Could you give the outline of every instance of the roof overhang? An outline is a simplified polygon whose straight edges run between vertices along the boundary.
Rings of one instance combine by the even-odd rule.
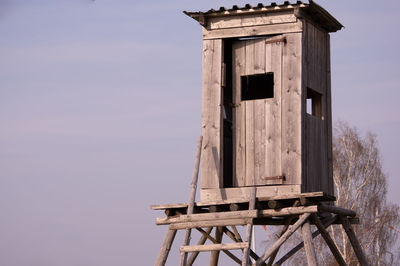
[[[292,11],[296,17],[312,20],[313,21],[329,32],[335,32],[343,28],[343,25],[337,20],[327,11],[313,1],[310,0],[309,3],[305,3],[298,1],[293,4],[287,1],[280,5],[273,3],[269,5],[258,4],[257,6],[252,6],[248,4],[240,8],[235,5],[229,9],[221,7],[217,10],[211,9],[205,12],[190,12],[184,11],[185,14],[199,22],[203,27],[207,27],[207,22],[209,18],[218,17],[240,16],[258,14],[265,14],[275,12],[283,12]]]

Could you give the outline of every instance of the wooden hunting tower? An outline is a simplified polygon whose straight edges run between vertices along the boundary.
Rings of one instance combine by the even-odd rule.
[[[210,10],[206,12],[184,12],[189,16],[198,21],[203,27],[202,133],[203,137],[201,164],[201,201],[238,200],[249,197],[251,187],[257,186],[257,197],[321,191],[333,196],[332,163],[332,143],[330,57],[330,33],[341,29],[342,25],[324,9],[313,2],[303,3],[298,1],[294,5],[286,2],[282,5],[272,4],[268,6],[261,4],[255,7],[248,5],[241,9],[235,6],[231,9]]]

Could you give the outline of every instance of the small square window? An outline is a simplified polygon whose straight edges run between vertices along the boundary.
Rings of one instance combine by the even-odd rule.
[[[271,71],[270,73],[260,74],[253,75],[241,76],[241,100],[244,101],[249,100],[253,100],[269,98],[274,98],[274,75]]]
[[[306,108],[306,112],[311,115],[315,116],[322,119],[323,120],[324,118],[322,112],[322,94],[311,89],[312,88],[307,88],[307,93]]]

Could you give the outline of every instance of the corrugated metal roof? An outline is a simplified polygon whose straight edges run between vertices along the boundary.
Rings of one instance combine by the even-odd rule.
[[[198,21],[205,27],[205,20],[210,17],[231,16],[248,14],[261,13],[266,13],[276,11],[292,10],[299,9],[303,11],[317,23],[323,27],[330,32],[334,32],[341,29],[343,25],[324,9],[313,1],[310,0],[307,4],[301,1],[292,2],[286,1],[282,4],[278,4],[275,2],[273,2],[268,5],[264,5],[263,3],[260,3],[255,6],[248,4],[242,7],[238,7],[237,5],[233,5],[232,8],[221,7],[217,10],[211,9],[205,12],[197,11],[199,12],[190,12],[184,11],[185,14]]]

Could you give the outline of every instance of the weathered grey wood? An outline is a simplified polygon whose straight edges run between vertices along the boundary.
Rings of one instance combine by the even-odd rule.
[[[235,211],[223,212],[207,213],[187,215],[182,215],[175,217],[170,217],[156,218],[156,224],[160,225],[163,224],[179,223],[188,222],[206,221],[215,220],[231,219],[248,218],[254,218],[258,216],[257,210],[245,210],[241,211]]]
[[[198,182],[199,170],[201,154],[202,144],[203,137],[201,136],[198,138],[197,145],[193,173],[189,200],[188,205],[187,214],[192,214],[193,212],[197,187]]]
[[[202,235],[197,244],[198,245],[202,245],[206,242],[207,238],[207,237],[211,232],[213,228],[212,227],[208,227],[206,231],[200,228],[204,233],[202,233]],[[187,261],[187,266],[191,266],[194,262],[199,254],[199,252],[193,252]]]
[[[281,236],[264,254],[259,260],[257,260],[255,265],[259,266],[260,265],[266,261],[272,254],[275,250],[281,246],[295,231],[307,220],[310,215],[310,213],[306,213],[301,215],[298,221]]]
[[[237,219],[233,219],[213,220],[208,221],[188,222],[183,222],[171,224],[169,227],[171,229],[179,229],[177,230],[189,228],[208,227],[222,226],[241,225],[245,225],[249,223],[251,223],[253,218],[241,218]]]
[[[284,46],[284,42],[279,42],[277,43],[270,43],[266,44],[266,72],[273,72],[274,76],[274,97],[269,99],[264,99],[264,109],[265,129],[262,137],[265,141],[265,156],[260,160],[263,160],[264,170],[258,184],[286,184],[286,181],[280,180],[262,180],[263,177],[276,176],[283,176],[281,156],[282,146],[281,127],[282,121],[282,82],[281,84],[282,76],[282,46]],[[277,38],[277,36],[271,38]]]
[[[305,248],[307,260],[309,266],[317,266],[318,264],[316,256],[314,247],[312,243],[311,229],[310,224],[308,220],[306,220],[304,224],[302,226],[302,234]]]
[[[308,191],[307,188],[307,161],[306,157],[307,151],[307,136],[304,132],[306,132],[306,122],[305,115],[307,112],[307,98],[308,76],[308,64],[309,64],[307,44],[308,29],[307,24],[304,20],[302,20],[303,24],[302,45],[302,60],[301,73],[302,77],[301,84],[301,117],[302,117],[300,125],[302,134],[301,135],[301,154],[303,154],[302,159],[301,166],[302,164],[301,171],[301,191],[304,192]],[[295,15],[296,14],[299,10],[295,11]]]
[[[259,213],[258,217],[262,218],[269,217],[278,217],[282,216],[295,215],[307,213],[314,213],[318,212],[318,207],[314,205],[315,206],[308,206],[290,207],[274,210],[275,209],[270,209],[260,210]]]
[[[240,108],[244,108],[245,116],[245,120],[241,122],[245,127],[245,186],[254,186],[254,160],[255,162],[254,153],[255,142],[254,137],[254,114],[255,110],[254,109],[255,101],[242,101]],[[254,58],[255,54],[254,49],[254,40],[246,40],[245,43],[244,73],[241,73],[241,75],[250,75],[254,74]]]
[[[324,211],[333,213],[345,216],[349,216],[354,217],[356,216],[356,212],[351,210],[338,207],[330,205],[320,204],[318,207],[319,211]]]
[[[332,163],[331,150],[331,124],[330,93],[330,84],[329,47],[329,36],[327,32],[309,21],[304,21],[303,48],[304,55],[303,66],[303,102],[306,103],[305,99],[308,88],[321,94],[321,101],[315,101],[312,110],[313,115],[306,114],[305,107],[302,112],[305,119],[303,123],[304,129],[303,140],[305,144],[302,149],[305,155],[303,159],[303,166],[306,180],[303,180],[303,191],[324,191],[333,195]]]
[[[222,187],[222,153],[221,149],[222,145],[222,125],[223,121],[222,116],[222,108],[223,104],[221,84],[222,46],[222,39],[218,39],[214,40],[203,40],[203,80],[202,103],[202,134],[203,138],[201,166],[201,188],[217,188]]]
[[[203,237],[205,237],[211,241],[212,243],[216,244],[220,244],[218,240],[214,238],[208,233],[208,235],[203,229],[199,228],[196,229],[201,233]],[[237,263],[240,265],[242,261],[233,254],[227,250],[222,250],[223,252]],[[198,251],[191,253],[194,254],[199,253],[199,251]]]
[[[233,159],[235,163],[233,169],[233,186],[245,186],[245,144],[246,140],[245,129],[245,124],[242,122],[245,121],[246,117],[245,109],[241,102],[241,93],[239,87],[241,83],[241,76],[244,72],[245,62],[245,42],[235,42],[232,44],[233,56],[233,70],[232,74],[233,104],[233,139],[234,143],[233,152]],[[202,193],[201,196],[201,201],[206,200],[206,194]],[[212,198],[216,198],[218,194],[209,196]],[[246,197],[241,198],[246,200]],[[220,195],[226,195],[224,194],[219,194]],[[226,198],[230,198],[229,196]]]
[[[277,195],[264,196],[260,196],[259,191],[263,189],[263,187],[258,187],[257,192],[257,201],[281,200],[300,199],[301,197],[305,198],[309,198],[315,201],[335,201],[335,197],[328,195],[323,192],[296,193],[281,194]],[[213,205],[223,205],[248,202],[248,199],[244,198],[238,199],[218,200],[195,202],[195,206],[200,207],[207,207]],[[168,204],[152,205],[149,207],[153,210],[157,210],[172,209],[176,208],[181,209],[189,207],[187,203],[178,203],[176,204]],[[242,188],[245,189],[252,189],[250,188]]]
[[[193,214],[194,205],[197,187],[199,171],[201,153],[202,145],[202,141],[203,137],[201,136],[198,138],[197,145],[193,173],[190,194],[188,203],[187,214],[189,215]],[[185,230],[183,245],[189,245],[190,241],[191,229],[189,228]],[[187,258],[187,253],[183,253],[181,254],[180,265],[182,266],[186,266]]]
[[[265,44],[268,39],[263,39],[238,41],[233,45],[235,62],[234,67],[234,73],[235,112],[236,116],[234,121],[236,146],[236,172],[239,186],[247,185],[245,186],[272,184],[282,184],[282,180],[267,180],[263,177],[282,176],[281,163],[281,135],[280,131],[281,125],[281,72],[282,42]],[[274,72],[274,97],[269,99],[263,99],[247,101],[241,101],[240,79],[237,78],[244,75],[262,74],[260,73]],[[242,184],[243,176],[245,176],[245,182]]]
[[[298,21],[294,23],[275,24],[259,26],[249,27],[234,28],[222,29],[208,30],[203,27],[203,39],[205,40],[223,38],[242,37],[253,36],[268,35],[285,33],[289,33],[302,32],[302,22]]]
[[[298,251],[304,247],[304,242],[302,242],[300,243],[288,252],[277,261],[274,265],[281,265],[288,259],[292,256]],[[325,228],[326,228],[337,221],[337,216],[334,216],[330,218],[323,222]],[[312,233],[312,238],[314,238],[320,234],[320,232],[321,231],[317,230]]]
[[[334,196],[333,172],[332,141],[332,113],[331,100],[332,102],[331,93],[331,68],[330,63],[331,65],[330,56],[330,37],[328,33],[327,35],[326,47],[327,59],[326,61],[327,65],[326,88],[326,114],[327,136],[327,157],[328,163],[327,161],[328,169],[328,186],[329,190],[327,193]]]
[[[160,251],[156,259],[155,266],[164,266],[167,260],[168,256],[170,250],[174,239],[176,235],[177,230],[173,229],[169,229],[167,233],[163,243],[161,247]]]
[[[253,100],[253,116],[254,134],[253,132],[254,140],[253,146],[254,156],[253,154],[254,159],[252,163],[254,166],[254,184],[258,184],[260,179],[265,175],[265,167],[264,163],[265,159],[265,118],[265,109],[264,100],[263,99],[259,100]],[[266,61],[265,63],[266,57],[265,39],[255,39],[254,42],[254,55],[253,74],[261,74],[266,73],[265,69]]]
[[[290,207],[279,209],[250,210],[236,211],[221,212],[211,213],[206,213],[187,215],[182,215],[175,217],[170,217],[156,218],[156,224],[158,225],[178,223],[198,222],[205,221],[212,221],[232,219],[251,218],[279,217],[282,216],[294,215],[306,213],[314,213],[319,211],[317,204],[316,205],[308,206]]]
[[[293,13],[294,12],[280,12],[278,13],[271,13],[267,15],[265,14],[251,14],[243,16],[237,16],[226,19],[226,17],[221,17],[209,18],[208,23],[208,27],[212,30],[216,29],[233,28],[244,27],[248,26],[261,25],[277,24],[286,23],[292,23],[298,21]]]
[[[342,223],[342,225],[349,239],[355,253],[359,261],[361,266],[365,266],[369,265],[368,261],[357,238],[353,229],[350,223],[346,217],[341,217]]]
[[[250,196],[249,201],[249,210],[253,210],[255,209],[256,199],[256,191],[257,189],[258,188],[254,187]],[[248,266],[249,264],[249,250],[250,248],[248,244],[248,247],[244,248],[243,253],[242,262],[242,266]],[[246,230],[246,241],[249,245],[251,242],[253,226],[252,224],[248,224]]]
[[[324,128],[326,122],[317,117],[309,114],[305,114],[306,122],[306,126],[307,144],[306,142],[307,150],[307,155],[306,153],[307,161],[307,191],[312,191],[323,190],[322,186],[321,181],[327,179],[327,169],[326,160],[323,158],[326,157],[326,153],[324,153],[324,147],[326,143],[324,140],[325,131]]]
[[[301,33],[295,33],[291,34],[284,34],[288,42],[283,47],[282,84],[282,111],[282,166],[287,184],[301,184],[302,163],[301,158],[302,158],[301,139],[301,108],[302,104],[300,94],[301,96],[301,62],[302,56],[301,43],[302,37]]]
[[[209,266],[216,266],[218,265],[219,255],[219,250],[213,250],[215,251],[211,251],[210,262]],[[222,241],[223,233],[222,226],[221,228],[220,226],[216,228],[215,235],[215,240],[216,240],[215,244],[220,244]]]
[[[340,266],[346,266],[346,264],[340,252],[332,239],[322,223],[316,214],[312,214],[312,218],[314,223],[317,227],[322,236],[330,249],[335,258],[337,262]]]
[[[232,187],[234,188],[212,189],[200,189],[200,196],[201,202],[222,201],[227,201],[227,200],[236,202],[247,198],[251,191],[251,187]],[[286,195],[288,198],[290,195],[299,194],[301,191],[301,184],[295,185],[279,185],[279,189],[275,186],[259,186],[257,192],[257,197],[280,196]],[[235,168],[239,168],[238,166]]]
[[[219,244],[201,245],[187,246],[183,246],[180,248],[180,252],[193,252],[198,251],[200,252],[207,251],[226,250],[243,249],[248,247],[248,243],[243,242],[241,243],[237,243]]]

